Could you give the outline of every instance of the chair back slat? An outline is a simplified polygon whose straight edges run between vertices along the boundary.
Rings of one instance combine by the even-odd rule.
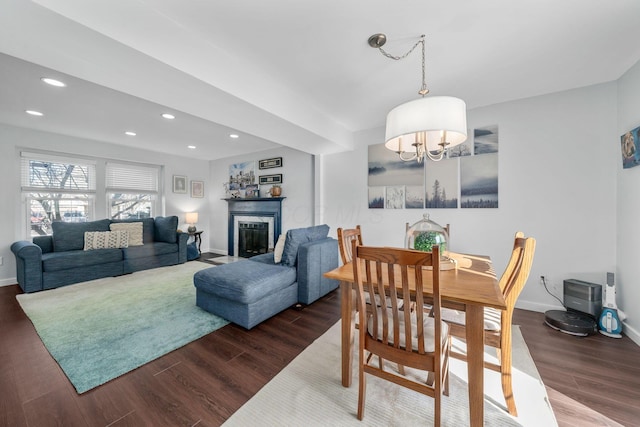
[[[434,301],[437,301],[435,336],[437,342],[441,342],[440,317],[439,248],[435,246],[433,252],[425,252],[393,248],[360,246],[356,241],[352,241],[352,251],[354,255],[354,279],[357,284],[359,311],[365,309],[363,296],[367,293],[371,302],[376,301],[377,308],[369,312],[370,319],[365,319],[366,311],[362,313],[361,322],[371,321],[371,334],[374,339],[396,348],[403,348],[408,352],[426,353],[427,344],[424,337],[424,325],[425,315],[424,310],[411,311],[410,301],[416,301],[416,307],[422,307],[424,303],[423,293],[424,289],[423,267],[432,268],[432,277]]]
[[[353,229],[348,229],[338,228],[337,230],[339,249],[340,254],[341,258],[343,264],[347,264],[353,259],[352,244],[353,241],[357,241],[358,245],[363,245],[361,229],[360,225],[358,225]]]

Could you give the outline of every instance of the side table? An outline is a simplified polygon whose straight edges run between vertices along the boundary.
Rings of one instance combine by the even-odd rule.
[[[202,235],[203,231],[196,231],[194,232],[189,232],[188,234],[189,236],[194,238],[194,242],[197,244],[198,248],[198,252],[201,253],[201,233]]]

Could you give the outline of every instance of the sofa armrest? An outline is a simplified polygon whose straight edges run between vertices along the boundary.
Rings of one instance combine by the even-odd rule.
[[[24,292],[31,292],[38,291],[43,289],[42,269],[42,249],[37,245],[28,241],[19,241],[11,244],[11,249],[15,256],[16,260],[16,274],[18,283]]]
[[[299,302],[309,304],[330,292],[338,287],[339,282],[335,280],[324,278],[323,274],[338,267],[338,245],[337,240],[331,238],[327,238],[301,244],[298,251],[297,271],[298,293]]]
[[[187,262],[187,243],[189,236],[187,233],[179,232],[177,232],[177,238],[179,257],[179,263],[183,263]]]

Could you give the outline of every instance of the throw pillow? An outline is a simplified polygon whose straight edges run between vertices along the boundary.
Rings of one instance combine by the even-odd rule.
[[[110,231],[126,231],[129,233],[129,237],[128,246],[139,246],[143,245],[143,226],[142,222],[132,222],[128,223],[114,223],[110,224]]]
[[[156,217],[154,221],[154,240],[157,242],[176,243],[177,239],[178,216],[170,216],[168,217]]]
[[[274,249],[274,262],[279,264],[282,260],[283,253],[285,245],[286,238],[286,234],[281,234],[279,237]]]
[[[142,222],[143,226],[143,244],[152,243],[154,242],[154,233],[155,223],[154,218],[137,218],[133,219],[126,219],[122,220],[118,219],[114,220],[111,220],[111,223],[123,223]]]
[[[85,232],[84,239],[84,249],[85,251],[97,249],[116,248],[124,248],[128,247],[129,235],[128,231],[119,230],[121,231],[88,232]]]

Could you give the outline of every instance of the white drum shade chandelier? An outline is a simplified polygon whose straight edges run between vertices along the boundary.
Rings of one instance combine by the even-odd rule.
[[[368,42],[371,47],[376,48],[385,56],[391,59],[398,60],[405,58],[420,44],[422,48],[422,86],[419,92],[421,98],[404,103],[394,108],[388,113],[386,121],[385,147],[397,153],[400,159],[404,161],[416,160],[420,162],[426,157],[434,161],[438,161],[444,158],[446,150],[462,143],[467,139],[466,106],[465,102],[459,98],[448,96],[426,96],[429,92],[426,85],[425,60],[425,35],[421,36],[419,40],[408,52],[401,56],[392,56],[381,48],[386,42],[386,37],[383,33],[370,36]]]

